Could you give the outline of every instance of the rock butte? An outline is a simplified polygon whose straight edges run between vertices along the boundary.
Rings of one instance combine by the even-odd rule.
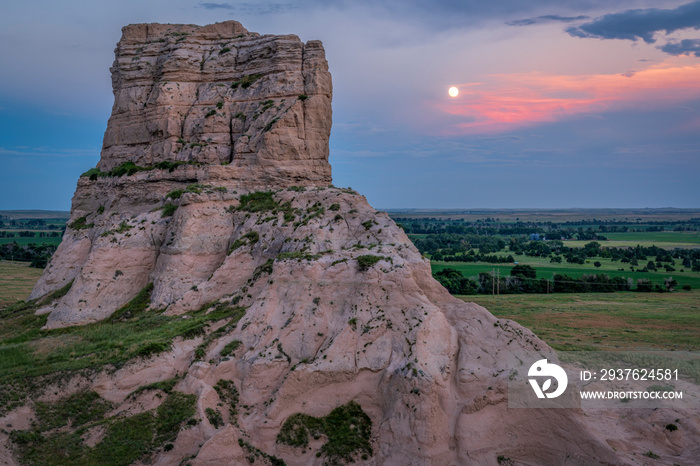
[[[432,465],[496,464],[508,457],[515,464],[627,464],[651,448],[672,452],[680,463],[697,452],[698,425],[690,425],[674,444],[646,434],[658,412],[587,415],[579,410],[507,410],[508,354],[532,349],[554,359],[551,349],[527,329],[503,319],[497,321],[486,309],[454,298],[432,278],[430,266],[395,223],[352,190],[332,187],[329,154],[332,84],[321,42],[302,43],[298,37],[250,34],[236,21],[205,26],[141,24],[124,27],[112,71],[115,100],[98,166],[80,178],[73,201],[70,228],[31,297],[38,298],[73,282],[68,294],[38,312],[48,313],[48,329],[85,324],[105,319],[152,283],[151,307],[176,316],[215,302],[248,308],[238,325],[209,344],[202,362],[192,356],[203,337],[175,340],[171,351],[98,376],[87,385],[112,402],[127,404],[126,396],[140,386],[182,375],[175,389],[197,395],[198,425],[180,432],[172,450],[158,452],[154,464],[179,464],[187,457],[192,465],[246,464],[250,455],[237,443],[239,438],[291,465],[323,464],[327,459],[314,448],[296,448],[275,442],[282,425],[294,412],[322,416],[351,401],[357,402],[372,420],[372,456],[354,458],[361,464]],[[213,386],[221,379],[233,381],[246,409],[217,429],[206,421],[205,411],[221,402]],[[233,358],[219,357],[223,346],[237,339],[243,343]],[[265,457],[252,457],[257,464],[265,464]]]

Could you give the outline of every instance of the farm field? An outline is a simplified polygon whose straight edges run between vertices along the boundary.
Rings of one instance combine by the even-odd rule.
[[[38,234],[43,231],[45,233],[51,233],[56,231],[54,230],[38,230],[34,232],[38,235],[35,237],[20,237],[16,236],[9,238],[4,238],[0,237],[0,245],[5,244],[10,244],[14,242],[18,243],[19,245],[38,244],[47,244],[54,245],[58,246],[62,240],[62,236],[52,237],[47,236],[43,237],[39,237]],[[16,230],[4,230],[7,231],[12,231],[16,233]]]
[[[29,295],[35,284],[43,272],[43,269],[29,267],[29,263],[22,263],[6,261],[0,261],[0,309],[21,300],[25,300]]]
[[[667,277],[672,277],[678,281],[678,290],[684,285],[690,285],[693,289],[700,288],[700,272],[693,272],[687,269],[680,273],[682,267],[678,267],[675,272],[667,272],[663,271],[649,272],[630,271],[628,265],[596,257],[590,258],[590,264],[583,265],[566,263],[556,264],[550,263],[548,258],[543,258],[523,256],[515,256],[516,261],[522,265],[529,265],[535,268],[537,272],[537,277],[551,280],[554,274],[564,274],[576,279],[585,274],[595,274],[604,273],[611,277],[620,276],[627,278],[632,278],[635,282],[639,279],[649,279],[655,284],[662,284]],[[466,277],[473,277],[483,272],[500,271],[500,277],[508,276],[514,264],[494,264],[482,262],[467,263],[461,262],[451,262],[431,261],[433,274],[445,268],[451,268],[459,270]],[[593,265],[594,261],[600,261],[602,265],[598,268]],[[619,272],[620,267],[626,269]]]
[[[497,317],[511,319],[528,328],[555,349],[568,351],[583,350],[655,350],[700,351],[700,290],[669,293],[638,293],[632,292],[598,293],[505,295],[497,296],[471,295],[458,297],[468,302],[474,302],[485,307]]]

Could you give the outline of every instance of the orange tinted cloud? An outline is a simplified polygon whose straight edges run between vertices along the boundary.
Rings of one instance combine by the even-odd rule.
[[[498,132],[532,124],[556,121],[574,115],[632,108],[652,108],[669,105],[700,97],[700,64],[695,60],[673,58],[665,62],[640,71],[613,75],[545,75],[538,73],[520,73],[492,75],[482,82],[459,85],[459,97],[437,105],[438,109],[449,114],[464,117],[464,121],[452,127],[458,132]]]

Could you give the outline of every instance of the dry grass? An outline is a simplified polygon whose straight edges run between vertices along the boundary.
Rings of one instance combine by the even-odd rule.
[[[26,300],[43,272],[43,269],[31,268],[28,263],[18,262],[0,261],[0,309],[6,306],[21,300]]]

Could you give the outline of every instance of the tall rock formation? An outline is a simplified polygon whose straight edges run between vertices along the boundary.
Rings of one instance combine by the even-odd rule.
[[[328,146],[331,121],[331,82],[322,46],[317,40],[304,44],[295,36],[259,36],[234,21],[206,26],[144,24],[125,26],[112,69],[115,101],[98,166],[81,177],[73,200],[70,228],[31,297],[38,298],[69,285],[66,295],[43,308],[49,329],[87,324],[105,319],[140,293],[150,296],[150,309],[191,319],[192,312],[245,312],[242,318],[226,315],[204,330],[176,337],[170,350],[83,383],[130,413],[130,393],[149,384],[179,376],[175,390],[197,395],[197,422],[151,458],[153,464],[229,464],[322,464],[353,459],[363,464],[432,465],[495,464],[507,461],[529,464],[617,464],[622,458],[604,440],[596,437],[581,412],[566,410],[507,410],[508,355],[529,349],[553,357],[547,345],[518,324],[494,318],[486,309],[454,298],[432,278],[430,267],[398,225],[354,191],[331,186]],[[331,414],[349,420],[342,435],[317,419]],[[323,444],[333,439],[351,450],[341,452]]]

